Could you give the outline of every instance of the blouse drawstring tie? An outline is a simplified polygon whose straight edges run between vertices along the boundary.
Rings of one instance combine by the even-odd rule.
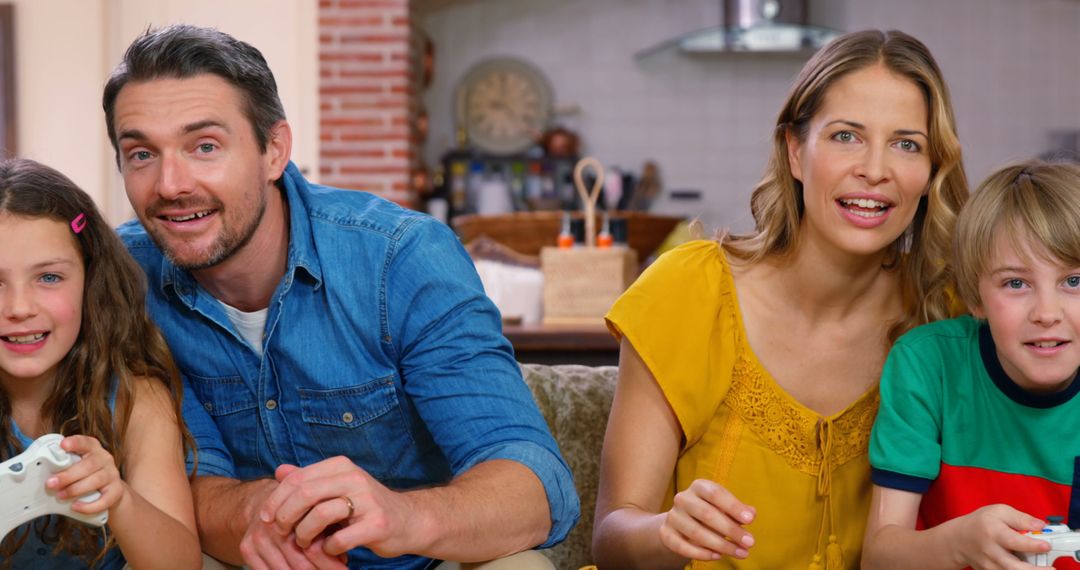
[[[818,474],[817,489],[818,496],[824,498],[824,505],[818,538],[818,549],[809,565],[809,570],[821,570],[821,546],[824,541],[826,528],[828,528],[828,540],[825,550],[825,570],[844,570],[843,552],[835,532],[836,523],[832,506],[831,487],[831,478],[833,469],[832,460],[832,420],[822,419],[818,421],[818,444],[821,457]]]

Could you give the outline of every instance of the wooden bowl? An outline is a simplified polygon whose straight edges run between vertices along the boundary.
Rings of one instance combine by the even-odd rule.
[[[464,244],[484,235],[522,254],[537,256],[543,246],[555,246],[561,225],[562,211],[536,211],[532,212],[516,212],[502,215],[484,216],[472,214],[453,217],[452,225]],[[628,211],[618,211],[611,214],[612,219],[621,218],[627,220],[628,245],[636,250],[640,261],[644,262],[662,243],[683,218]],[[571,216],[579,220],[584,215],[578,211]],[[597,213],[596,228],[600,228],[601,216]]]

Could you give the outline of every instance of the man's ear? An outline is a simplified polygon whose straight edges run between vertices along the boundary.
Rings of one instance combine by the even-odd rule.
[[[283,119],[275,123],[271,129],[266,150],[264,154],[271,182],[280,178],[291,157],[292,136],[290,124]]]
[[[799,153],[802,144],[792,130],[791,127],[785,127],[785,136],[789,166],[791,172],[794,179],[802,182],[803,175],[802,174],[800,154]]]

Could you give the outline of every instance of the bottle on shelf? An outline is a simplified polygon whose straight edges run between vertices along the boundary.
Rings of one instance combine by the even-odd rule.
[[[486,168],[484,163],[480,161],[473,161],[469,163],[469,173],[467,179],[467,197],[465,207],[465,211],[472,213],[477,213],[479,204],[481,187],[484,181]]]
[[[449,196],[450,206],[454,213],[459,213],[465,210],[467,202],[467,179],[466,164],[461,162],[455,162],[450,165],[449,172]]]
[[[610,248],[613,243],[613,237],[610,228],[610,221],[608,213],[605,211],[602,215],[602,220],[601,229],[598,234],[596,240],[596,246],[599,248]]]
[[[483,215],[496,215],[513,211],[513,205],[509,186],[500,166],[494,165],[481,176],[477,190],[476,213]]]
[[[528,205],[526,197],[526,186],[525,163],[520,161],[515,161],[510,164],[510,173],[508,182],[514,209],[518,211],[528,210]]]
[[[570,215],[568,211],[563,211],[562,215],[560,232],[557,239],[557,245],[559,249],[570,249],[574,246],[575,240],[574,236],[571,230],[571,226]]]
[[[555,178],[554,178],[551,165],[547,164],[541,164],[540,185],[541,190],[539,199],[533,204],[533,208],[541,210],[557,209],[562,205],[559,196]]]

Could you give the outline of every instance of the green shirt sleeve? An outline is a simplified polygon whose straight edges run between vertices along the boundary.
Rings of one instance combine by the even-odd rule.
[[[924,493],[940,473],[941,457],[942,386],[946,369],[943,351],[937,336],[924,334],[917,329],[898,340],[890,352],[882,373],[880,410],[872,431],[869,451],[873,482],[881,486]]]

